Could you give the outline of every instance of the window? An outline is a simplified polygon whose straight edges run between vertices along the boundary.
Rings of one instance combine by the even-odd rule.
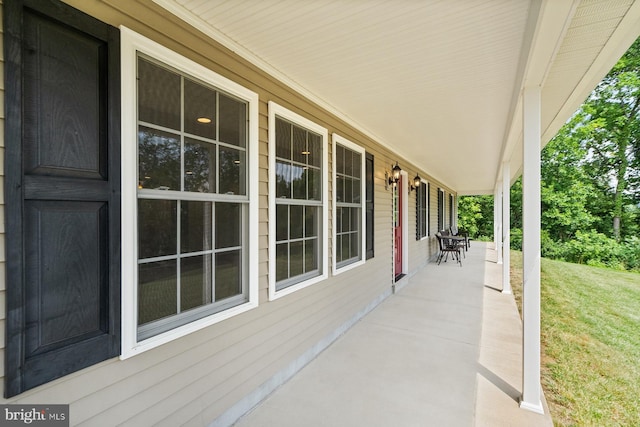
[[[277,298],[327,278],[328,252],[327,248],[328,210],[326,201],[328,195],[327,184],[327,133],[326,129],[270,101],[269,106],[270,193],[270,263],[269,267],[270,299]]]
[[[123,205],[129,208],[123,215],[130,231],[125,236],[137,236],[123,241],[123,262],[129,263],[123,278],[125,299],[129,304],[124,321],[127,332],[123,353],[125,357],[257,306],[256,272],[257,236],[256,188],[257,162],[257,95],[195,63],[123,28],[123,105],[132,105],[134,109],[123,109],[123,158],[135,160],[126,166],[123,182]]]
[[[444,228],[445,206],[445,197],[444,190],[440,188],[438,188],[438,231],[442,231]]]
[[[366,259],[374,258],[374,158],[372,154],[366,153],[365,159],[366,199],[365,201],[366,205]]]
[[[363,250],[366,244],[363,226],[366,222],[363,196],[366,190],[363,174],[365,170],[365,152],[361,147],[333,133],[333,166],[334,198],[333,225],[334,233],[333,256],[334,264],[333,268],[334,274],[364,263]]]
[[[421,240],[429,235],[428,225],[429,221],[429,213],[428,208],[429,204],[428,195],[429,194],[428,190],[429,184],[423,180],[420,185],[416,188],[416,239]]]

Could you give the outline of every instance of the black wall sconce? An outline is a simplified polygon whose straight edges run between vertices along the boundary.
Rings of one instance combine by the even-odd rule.
[[[396,163],[394,167],[392,169],[391,174],[390,176],[388,172],[385,172],[385,187],[387,190],[389,186],[395,186],[397,182],[398,182],[400,178],[400,174],[402,170],[398,164],[397,160]]]
[[[412,185],[410,187],[410,191],[416,190],[420,185],[421,183],[421,178],[418,173],[416,176],[414,177]]]

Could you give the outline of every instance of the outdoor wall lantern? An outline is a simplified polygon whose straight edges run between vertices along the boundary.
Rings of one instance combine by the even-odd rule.
[[[398,182],[400,178],[400,174],[402,170],[398,164],[397,160],[396,163],[391,172],[390,176],[388,172],[385,172],[385,176],[386,180],[385,182],[385,186],[388,190],[388,186],[395,186],[397,182]]]
[[[421,183],[421,178],[418,173],[416,175],[413,180],[413,184],[410,187],[410,191],[416,190],[420,185]]]

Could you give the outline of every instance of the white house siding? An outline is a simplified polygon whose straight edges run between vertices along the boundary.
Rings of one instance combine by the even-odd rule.
[[[227,420],[240,410],[247,409],[251,399],[269,392],[271,387],[295,369],[390,293],[393,280],[393,244],[391,224],[391,190],[385,189],[385,174],[396,160],[411,174],[417,171],[409,163],[297,94],[255,67],[191,28],[148,0],[67,0],[69,4],[113,26],[124,25],[197,62],[259,94],[259,307],[125,360],[114,358],[23,393],[2,403],[69,403],[72,425],[206,425],[222,416]],[[268,101],[273,101],[358,144],[374,155],[375,256],[363,265],[273,301],[268,301]],[[435,254],[434,238],[415,241],[415,193],[411,192],[408,205],[409,269],[414,271]],[[437,226],[437,188],[442,185],[429,177],[428,171],[418,170],[419,174],[431,182],[430,228],[432,236]],[[0,296],[0,319],[4,319],[4,218],[2,217],[0,233]],[[329,245],[333,241],[330,224]],[[0,360],[4,361],[4,351],[0,351]],[[4,120],[4,112],[0,110],[0,119]],[[4,320],[0,330],[4,336]],[[332,206],[329,193],[329,213]],[[5,145],[1,134],[0,145]]]

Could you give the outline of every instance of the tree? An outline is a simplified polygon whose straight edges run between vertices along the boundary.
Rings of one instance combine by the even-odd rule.
[[[559,132],[547,145],[541,153],[541,196],[542,206],[541,219],[542,227],[547,233],[548,237],[555,241],[566,241],[572,239],[578,230],[589,230],[595,220],[588,207],[589,197],[595,191],[590,177],[586,174],[583,165],[587,154],[581,143],[585,133],[589,132],[588,127],[573,128],[566,124]]]
[[[582,133],[584,148],[589,151],[586,159],[587,173],[594,178],[596,186],[608,194],[611,200],[609,217],[612,221],[612,236],[619,241],[621,237],[621,221],[626,205],[637,203],[640,190],[640,41],[639,38],[625,54],[611,71],[596,88],[568,125],[571,130]]]

